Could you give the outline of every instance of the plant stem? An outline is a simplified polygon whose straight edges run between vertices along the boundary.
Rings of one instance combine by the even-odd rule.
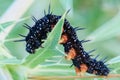
[[[29,76],[28,78],[29,80],[34,79],[35,80],[48,79],[72,79],[85,78],[116,78],[120,77],[120,74],[111,74],[107,76]]]

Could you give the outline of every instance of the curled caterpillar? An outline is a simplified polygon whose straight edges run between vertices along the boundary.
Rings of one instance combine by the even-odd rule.
[[[73,64],[75,67],[76,73],[78,74],[82,72],[87,72],[92,74],[101,75],[107,76],[108,75],[110,71],[108,67],[103,63],[105,63],[104,60],[97,61],[96,59],[97,57],[93,59],[93,57],[92,59],[88,52],[84,51],[82,44],[83,43],[88,41],[82,40],[80,41],[77,36],[76,32],[77,30],[81,30],[84,28],[78,28],[80,27],[73,28],[67,20],[68,19],[65,19],[63,27],[63,29],[60,41],[58,42],[63,45],[65,53],[67,54],[66,58],[70,60],[72,60]],[[61,17],[61,16],[54,15],[50,12],[50,8],[49,6],[48,14],[45,14],[45,16],[38,20],[37,19],[33,17],[32,19],[33,19],[35,23],[31,28],[29,25],[25,24],[25,26],[28,30],[29,28],[29,34],[28,32],[27,36],[24,36],[20,34],[20,36],[26,37],[24,38],[26,39],[20,40],[16,40],[19,41],[26,41],[26,51],[30,53],[35,53],[35,50],[39,48],[40,47],[42,47],[42,43],[44,43],[44,41],[47,37],[47,34],[53,29],[55,25]]]

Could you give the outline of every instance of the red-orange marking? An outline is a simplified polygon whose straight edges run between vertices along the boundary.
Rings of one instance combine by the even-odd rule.
[[[65,34],[63,35],[62,35],[60,40],[59,43],[62,44],[67,42],[68,40],[68,38],[66,34]]]
[[[76,57],[76,52],[74,48],[71,48],[68,53],[65,54],[67,54],[66,59],[69,60],[74,59],[75,55]]]

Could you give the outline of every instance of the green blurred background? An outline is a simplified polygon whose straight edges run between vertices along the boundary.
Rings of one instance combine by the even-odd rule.
[[[103,57],[108,56],[108,60],[113,58],[117,56],[119,56],[120,52],[120,11],[120,0],[50,0],[52,1],[46,0],[33,0],[32,4],[30,6],[25,12],[20,19],[27,18],[25,20],[18,22],[10,32],[6,39],[5,43],[4,43],[7,48],[11,54],[19,59],[22,59],[29,54],[25,51],[25,42],[20,42],[16,43],[11,40],[13,40],[17,38],[22,39],[20,36],[18,36],[19,33],[27,36],[28,30],[23,27],[23,24],[26,23],[32,26],[34,23],[31,18],[31,16],[35,16],[38,19],[42,18],[44,15],[44,10],[48,11],[48,6],[51,1],[51,10],[53,13],[54,14],[58,15],[62,15],[66,10],[71,9],[71,10],[67,16],[67,18],[70,23],[73,27],[79,27],[86,28],[86,29],[81,31],[77,31],[77,34],[80,40],[84,39],[91,40],[91,42],[85,43],[83,45],[86,51],[93,50],[91,49],[96,49],[96,51],[91,54],[96,55],[100,53],[100,59]],[[18,0],[0,0],[0,16],[2,17],[9,9],[12,4]],[[22,12],[18,10],[17,12],[15,11],[13,11],[13,13],[18,13]],[[60,46],[60,49],[63,50],[63,47],[59,45],[57,46]],[[26,5],[29,4],[29,0],[28,3],[25,3]],[[66,63],[70,63],[69,60],[68,62],[64,62]],[[10,17],[12,13],[12,12],[9,15]],[[22,6],[22,4],[19,5]],[[61,69],[63,68],[61,67],[60,67]]]

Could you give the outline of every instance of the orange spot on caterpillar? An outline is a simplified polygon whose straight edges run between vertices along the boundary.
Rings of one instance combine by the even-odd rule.
[[[64,57],[68,60],[74,59],[75,55],[76,57],[76,52],[74,48],[71,48],[67,54],[66,52],[67,56]]]
[[[86,64],[81,64],[80,66],[81,72],[85,72],[84,73],[86,72],[88,68]]]
[[[68,38],[66,34],[65,34],[63,35],[62,35],[60,40],[59,43],[62,44],[67,42],[68,40]]]

